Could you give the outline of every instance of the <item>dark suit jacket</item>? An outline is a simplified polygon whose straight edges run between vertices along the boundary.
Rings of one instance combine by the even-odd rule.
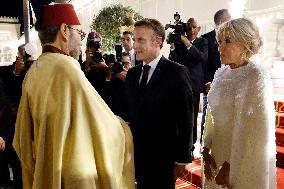
[[[11,106],[10,101],[7,95],[6,90],[3,83],[0,78],[0,138],[1,136],[4,140],[6,144],[6,148],[12,145],[12,143],[14,135],[14,120],[12,114]]]
[[[175,162],[187,163],[191,161],[190,149],[192,145],[193,110],[193,100],[188,71],[185,67],[169,60],[162,56],[155,70],[144,91],[139,91],[139,81],[142,70],[142,64],[137,65],[128,71],[126,79],[126,92],[129,110],[130,126],[133,134],[135,154],[135,166],[147,166],[147,162],[151,162],[157,165],[162,162],[168,162],[172,164]]]
[[[4,66],[0,67],[0,77],[6,88],[7,95],[8,95],[10,100],[13,105],[13,106],[18,107],[20,102],[20,100],[22,93],[22,83],[24,79],[27,72],[24,68],[18,76],[17,76],[13,73],[15,66],[16,62],[14,62],[13,65],[8,66]]]
[[[169,59],[179,63],[186,66],[188,69],[190,74],[190,78],[192,82],[192,86],[194,94],[198,94],[203,90],[204,86],[204,70],[205,62],[207,62],[208,56],[208,43],[206,39],[199,37],[201,38],[196,38],[193,43],[189,50],[182,44],[183,45],[178,45],[174,50],[170,52]]]
[[[220,56],[219,52],[218,51],[218,44],[216,40],[216,34],[215,30],[211,30],[213,31],[207,33],[202,36],[203,38],[207,39],[208,43],[208,61],[206,61],[205,66],[206,71],[205,74],[205,84],[208,82],[212,82],[214,77],[214,75],[217,69],[221,67]]]

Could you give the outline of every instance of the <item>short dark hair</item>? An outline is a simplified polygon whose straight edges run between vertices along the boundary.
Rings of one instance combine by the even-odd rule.
[[[132,36],[134,34],[130,31],[125,31],[121,34],[124,35],[128,35],[128,34]]]
[[[214,18],[214,23],[217,24],[218,24],[225,12],[228,12],[228,9],[223,9],[219,10],[215,13]]]
[[[161,48],[162,48],[164,40],[165,40],[165,31],[164,27],[158,20],[149,18],[145,18],[143,19],[138,21],[133,25],[136,27],[144,26],[145,27],[149,28],[153,30],[156,36],[161,37],[162,37],[162,43],[160,47]]]
[[[60,26],[50,26],[48,27],[39,29],[38,31],[38,35],[40,40],[42,44],[43,45],[47,43],[53,43],[56,39],[57,34],[60,29]]]

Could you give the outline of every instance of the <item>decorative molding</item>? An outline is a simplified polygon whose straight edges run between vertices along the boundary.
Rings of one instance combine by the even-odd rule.
[[[14,23],[12,24],[16,23],[19,23],[19,19],[16,17],[11,17],[1,16],[0,19],[0,23]]]
[[[283,13],[284,11],[284,6],[276,6],[278,7],[274,7],[266,9],[259,10],[253,11],[247,11],[245,14],[245,16],[250,17],[252,17],[260,15],[260,16],[268,14],[281,13],[279,12]]]

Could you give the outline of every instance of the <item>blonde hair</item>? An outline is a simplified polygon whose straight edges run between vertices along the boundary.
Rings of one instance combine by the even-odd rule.
[[[217,28],[217,32],[216,36],[218,41],[222,38],[229,32],[231,37],[237,41],[245,47],[248,51],[248,52],[247,56],[250,57],[258,53],[259,50],[262,45],[262,40],[259,34],[259,30],[258,28],[253,22],[246,18],[237,18],[239,19],[234,19],[229,21],[222,24]]]

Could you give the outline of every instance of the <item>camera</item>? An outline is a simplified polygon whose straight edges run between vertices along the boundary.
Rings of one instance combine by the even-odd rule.
[[[117,62],[121,63],[122,61],[122,51],[123,49],[121,44],[116,44],[115,46],[116,58],[116,62]]]
[[[94,53],[90,53],[90,56],[92,56],[92,59],[94,63],[98,63],[102,61],[103,61],[103,56],[101,52],[97,50],[97,51],[92,52]]]
[[[96,49],[100,49],[101,48],[101,44],[100,41],[97,41],[91,40],[87,42],[87,47],[92,47]]]
[[[174,19],[175,21],[173,25],[171,24],[167,24],[165,27],[166,31],[169,28],[175,29],[174,30],[169,36],[169,38],[167,42],[170,43],[181,44],[181,35],[185,36],[187,35],[187,31],[191,29],[191,25],[190,23],[186,23],[182,22],[180,18],[180,15],[177,11],[174,15]]]
[[[99,50],[101,47],[100,41],[89,40],[88,42],[87,40],[87,47],[92,48],[93,48],[92,53],[90,53],[90,55],[92,58],[93,62],[97,63],[102,61],[103,60],[103,56],[101,52]]]
[[[115,55],[113,54],[104,54],[103,56],[103,60],[104,59],[106,64],[109,65],[107,64],[113,63],[117,60],[115,60]]]
[[[22,53],[22,55],[25,67],[25,70],[28,70],[31,66],[33,63],[35,61],[30,59],[31,55],[30,55],[24,50]]]

